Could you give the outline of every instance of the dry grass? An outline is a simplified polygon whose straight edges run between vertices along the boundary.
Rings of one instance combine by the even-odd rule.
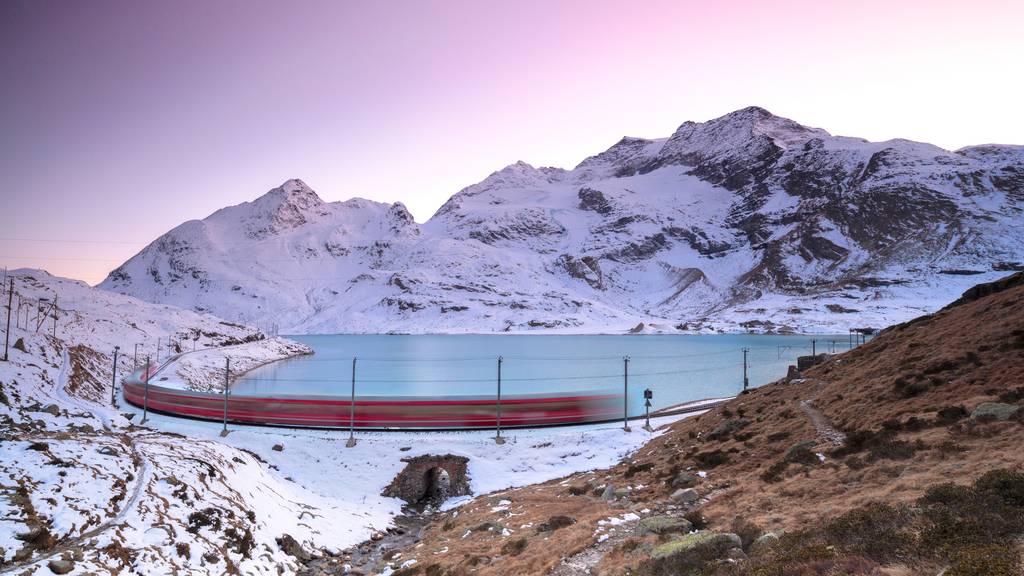
[[[870,342],[808,371],[805,380],[764,386],[706,414],[676,423],[669,431],[614,468],[529,487],[481,499],[458,512],[444,515],[426,529],[422,547],[406,556],[419,558],[417,574],[541,574],[594,543],[597,520],[627,511],[593,496],[592,489],[609,481],[617,487],[645,485],[630,495],[626,507],[658,509],[676,488],[670,482],[681,470],[708,470],[696,488],[711,499],[700,508],[714,529],[729,530],[738,519],[771,530],[794,530],[864,507],[881,504],[897,507],[918,500],[928,486],[947,481],[966,483],[993,469],[1024,470],[1024,426],[1019,418],[1004,422],[973,422],[963,416],[981,402],[999,400],[1021,404],[1024,382],[1024,284],[979,299],[965,301],[933,315],[888,329]],[[632,539],[617,545],[594,571],[599,574],[624,574],[642,555],[643,542]],[[836,447],[810,420],[800,402],[809,402],[836,428],[847,433],[847,444]],[[551,533],[537,533],[520,525],[538,524],[557,514],[573,517],[577,523]],[[915,573],[903,565],[879,566],[879,558],[861,561],[856,573]],[[503,538],[499,531],[470,531],[484,522],[500,522],[515,533]],[[509,513],[491,513],[491,505],[502,497],[513,501]],[[527,538],[515,556],[501,553],[509,540]],[[824,463],[805,456],[824,453]],[[744,426],[722,424],[744,419]],[[711,434],[717,429],[733,429],[726,433]],[[977,561],[965,555],[961,563]]]

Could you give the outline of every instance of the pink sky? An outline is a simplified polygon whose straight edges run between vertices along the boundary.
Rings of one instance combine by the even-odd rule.
[[[375,2],[137,1],[49,2],[0,2],[0,170],[4,184],[0,206],[0,266],[40,268],[93,283],[164,231],[182,222],[255,197],[293,176],[304,179],[327,201],[357,197],[404,202],[422,222],[453,193],[512,162],[569,167],[625,136],[666,137],[684,120],[706,120],[750,104],[838,134],[882,140],[901,136],[950,148],[989,142],[1024,143],[1024,33],[1024,2],[1014,1],[567,2]]]

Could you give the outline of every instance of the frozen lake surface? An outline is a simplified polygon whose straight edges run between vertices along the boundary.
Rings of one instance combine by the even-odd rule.
[[[797,356],[810,354],[813,340],[818,353],[848,349],[847,335],[813,336],[723,334],[719,335],[325,335],[291,336],[315,349],[315,354],[275,363],[256,369],[238,380],[232,388],[234,394],[265,395],[333,395],[347,398],[350,393],[353,357],[356,361],[356,396],[390,396],[428,398],[455,396],[494,396],[497,390],[498,358],[502,357],[502,396],[586,392],[623,393],[624,357],[628,356],[630,413],[643,413],[643,389],[653,390],[653,409],[699,399],[736,395],[743,387],[743,348],[748,348],[748,375],[751,388],[782,378]]]

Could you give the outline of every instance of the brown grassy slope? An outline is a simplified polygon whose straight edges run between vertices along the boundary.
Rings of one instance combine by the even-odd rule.
[[[767,385],[701,416],[680,421],[628,460],[611,469],[502,493],[513,503],[511,512],[491,513],[490,499],[443,516],[429,527],[419,549],[405,557],[418,557],[418,571],[437,574],[543,574],[562,559],[594,544],[596,521],[635,508],[665,509],[675,475],[686,470],[708,472],[696,487],[705,498],[700,509],[713,528],[729,530],[738,517],[768,530],[791,530],[872,502],[906,503],[920,496],[926,486],[945,481],[968,482],[990,469],[1024,467],[1024,429],[1020,416],[1008,422],[975,422],[964,416],[984,401],[999,400],[1021,405],[1024,388],[1024,274],[1016,274],[998,285],[974,289],[945,310],[886,330],[870,342],[808,371],[803,380]],[[593,489],[608,481],[617,487],[645,485],[627,498],[609,503],[593,496]],[[551,534],[519,527],[561,514],[574,517],[578,523]],[[497,522],[516,531],[507,538],[487,529],[466,532],[487,522]],[[623,559],[608,558],[601,568],[617,573]],[[507,542],[525,537],[525,547],[514,555]],[[729,421],[742,427],[727,433],[712,434]],[[846,443],[833,435],[836,429],[849,434]],[[792,450],[800,442],[806,442],[806,450]]]

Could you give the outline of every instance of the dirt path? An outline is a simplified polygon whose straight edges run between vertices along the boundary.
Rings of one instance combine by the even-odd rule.
[[[844,433],[835,428],[828,417],[823,414],[814,404],[817,394],[813,398],[805,399],[800,401],[800,407],[816,430],[819,437],[826,442],[834,446],[840,446],[844,443],[846,438]],[[816,390],[820,390],[822,386],[820,382],[816,382]]]

